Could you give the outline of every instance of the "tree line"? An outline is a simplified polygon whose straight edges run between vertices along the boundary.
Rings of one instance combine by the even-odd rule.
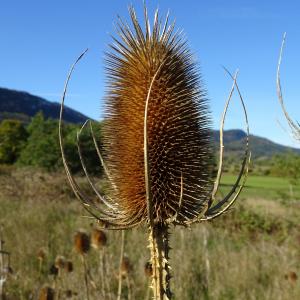
[[[32,118],[31,122],[27,125],[17,120],[3,120],[0,124],[0,164],[4,164],[20,166],[30,166],[42,168],[48,171],[54,171],[62,168],[62,162],[58,138],[58,120],[46,119],[41,112]],[[300,156],[292,153],[274,155],[268,162],[264,172],[265,175],[269,175],[290,178],[294,185],[300,179]],[[63,126],[64,142],[64,147],[70,168],[74,172],[80,172],[82,169],[77,149],[76,140],[78,125],[67,123]],[[84,161],[88,169],[97,174],[102,173],[101,165],[97,155],[91,135],[88,129],[81,133],[81,142]],[[101,148],[101,132],[102,124],[98,122],[93,122],[93,126],[96,137]],[[233,163],[227,162],[230,166],[227,168],[229,172],[236,172],[232,169]],[[255,173],[255,167],[251,173]]]
[[[28,126],[17,120],[12,120],[8,119],[4,120],[0,123],[0,164],[14,165],[19,166],[30,166],[42,168],[48,171],[55,171],[62,168],[62,162],[60,148],[58,138],[58,120],[46,119],[41,112],[34,116]],[[73,172],[78,172],[82,170],[77,148],[76,139],[78,129],[78,125],[67,123],[63,126],[64,144],[64,148],[70,167]],[[95,149],[92,137],[88,129],[81,132],[80,138],[84,160],[87,167],[92,172],[102,172],[101,165]],[[101,141],[101,123],[93,122],[94,131],[97,141]]]

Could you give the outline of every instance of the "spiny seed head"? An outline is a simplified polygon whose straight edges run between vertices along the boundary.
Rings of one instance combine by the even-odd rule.
[[[55,263],[54,264],[57,269],[64,269],[65,267],[66,260],[64,256],[59,255],[59,257],[58,255],[55,259]]]
[[[45,259],[47,255],[47,250],[46,252],[45,248],[40,248],[37,253],[37,258],[41,261],[45,260]]]
[[[153,204],[153,217],[156,222],[165,222],[179,211],[178,220],[189,220],[205,210],[212,186],[211,175],[211,160],[212,156],[211,143],[210,119],[204,90],[194,58],[181,33],[173,32],[174,24],[168,25],[167,20],[163,26],[156,13],[152,31],[146,14],[145,19],[146,28],[142,29],[138,22],[134,9],[130,9],[133,30],[121,20],[118,26],[119,39],[114,39],[114,43],[110,45],[112,51],[106,54],[106,69],[108,78],[107,87],[105,120],[104,125],[104,142],[108,155],[107,159],[112,179],[116,186],[115,195],[122,210],[133,219],[147,220],[147,206],[145,186],[144,137],[145,111],[146,101],[152,80],[155,74],[148,102],[147,119],[147,134],[150,187]],[[181,191],[182,197],[180,202]]]
[[[132,265],[128,257],[126,256],[124,256],[122,260],[121,267],[121,273],[123,276],[127,276],[128,274],[129,273],[130,273],[132,269]]]
[[[289,271],[286,275],[285,273],[285,279],[294,284],[294,282],[295,284],[298,278],[297,273],[293,271]]]
[[[52,264],[49,269],[49,274],[54,276],[54,277],[58,275],[58,268],[54,265],[56,264]]]
[[[55,294],[54,289],[53,289],[50,287],[46,286],[44,287],[40,290],[39,297],[38,299],[41,300],[54,300],[55,298]]]
[[[74,271],[72,270],[74,270],[72,261],[69,260],[65,262],[64,269],[67,273],[70,273]]]
[[[107,237],[104,231],[100,230],[101,229],[94,228],[91,235],[91,243],[92,247],[96,249],[100,249],[106,246],[107,241]]]
[[[69,289],[64,292],[64,293],[67,299],[68,298],[73,298],[73,296],[77,296],[77,293]]]
[[[74,236],[74,242],[75,250],[80,254],[86,254],[90,249],[90,238],[88,234],[82,230],[78,230]]]

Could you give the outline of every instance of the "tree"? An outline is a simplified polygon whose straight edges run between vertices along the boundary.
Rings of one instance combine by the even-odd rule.
[[[58,136],[58,120],[45,119],[42,113],[38,113],[32,120],[27,129],[29,136],[26,146],[23,150],[17,163],[24,166],[29,166],[40,167],[50,171],[56,170],[62,167],[62,162]],[[79,128],[73,124],[65,124],[63,128],[63,133],[65,137],[64,147],[71,170],[76,173],[82,170],[78,155],[76,141],[77,132]],[[80,140],[81,140],[82,151],[85,158],[84,162],[89,170],[96,171],[99,175],[101,172],[101,165],[96,152],[91,135],[87,129],[82,132]],[[98,141],[100,132],[99,127],[94,125]]]
[[[22,149],[24,148],[28,135],[25,128],[21,122],[16,120],[3,120],[0,125],[0,163],[5,164],[13,164],[18,158]]]
[[[42,113],[38,113],[32,120],[27,129],[29,134],[29,137],[26,146],[21,153],[18,163],[20,165],[27,165],[45,168],[48,170],[53,170],[57,168],[58,160],[60,156],[59,146],[57,136],[57,122],[51,119],[45,120]]]
[[[300,155],[289,152],[290,153],[280,155],[276,155],[272,160],[272,164],[271,173],[274,175],[289,178],[291,184],[294,185],[297,183],[300,178]]]

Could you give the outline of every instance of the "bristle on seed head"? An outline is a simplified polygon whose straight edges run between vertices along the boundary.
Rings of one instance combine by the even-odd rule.
[[[106,54],[106,68],[108,79],[107,85],[105,122],[104,129],[104,141],[111,178],[116,186],[114,193],[124,214],[135,220],[147,220],[147,205],[145,188],[144,133],[146,99],[152,82],[148,101],[147,120],[147,139],[148,147],[150,187],[153,205],[153,217],[156,222],[164,223],[176,216],[176,220],[187,221],[202,213],[206,207],[212,187],[211,174],[211,161],[212,157],[210,120],[207,102],[196,63],[181,33],[174,32],[174,23],[168,25],[168,17],[163,24],[156,11],[152,31],[145,8],[145,28],[143,29],[138,22],[134,9],[130,7],[130,14],[132,23],[131,27],[121,20],[117,26],[118,36],[110,46],[112,51]]]

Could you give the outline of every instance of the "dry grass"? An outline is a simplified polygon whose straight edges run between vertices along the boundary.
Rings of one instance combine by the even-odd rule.
[[[300,259],[299,210],[271,200],[254,200],[248,199],[235,211],[223,217],[218,221],[189,230],[176,229],[171,237],[172,255],[172,264],[175,270],[174,279],[172,288],[175,294],[174,299],[288,299],[300,299],[300,287],[298,278],[300,273]],[[6,170],[0,174],[0,221],[4,225],[5,249],[12,253],[12,267],[15,273],[8,279],[6,287],[12,299],[31,299],[43,285],[54,285],[53,276],[48,273],[58,254],[73,262],[74,272],[61,272],[56,283],[64,291],[70,290],[78,295],[73,295],[72,299],[84,299],[85,291],[80,257],[73,248],[74,233],[81,227],[91,234],[92,230],[89,219],[78,217],[84,213],[77,201],[72,198],[63,174],[47,174],[30,170]],[[130,260],[132,267],[130,275],[132,299],[145,299],[148,283],[144,271],[144,267],[149,258],[145,240],[146,228],[129,231],[126,237],[125,254]],[[107,236],[105,273],[110,286],[112,299],[116,298],[118,279],[118,270],[121,236],[120,232],[109,232]],[[97,290],[91,285],[91,299],[99,299],[101,287],[99,268],[99,252],[92,248],[87,255],[87,262]],[[42,246],[46,250],[40,273],[38,254]],[[16,195],[10,191],[10,187],[21,189]],[[127,299],[127,287],[123,286],[123,299]],[[205,233],[207,237],[207,244],[205,247],[204,239]],[[65,294],[61,294],[61,299],[65,299]],[[207,268],[207,260],[210,268]]]

